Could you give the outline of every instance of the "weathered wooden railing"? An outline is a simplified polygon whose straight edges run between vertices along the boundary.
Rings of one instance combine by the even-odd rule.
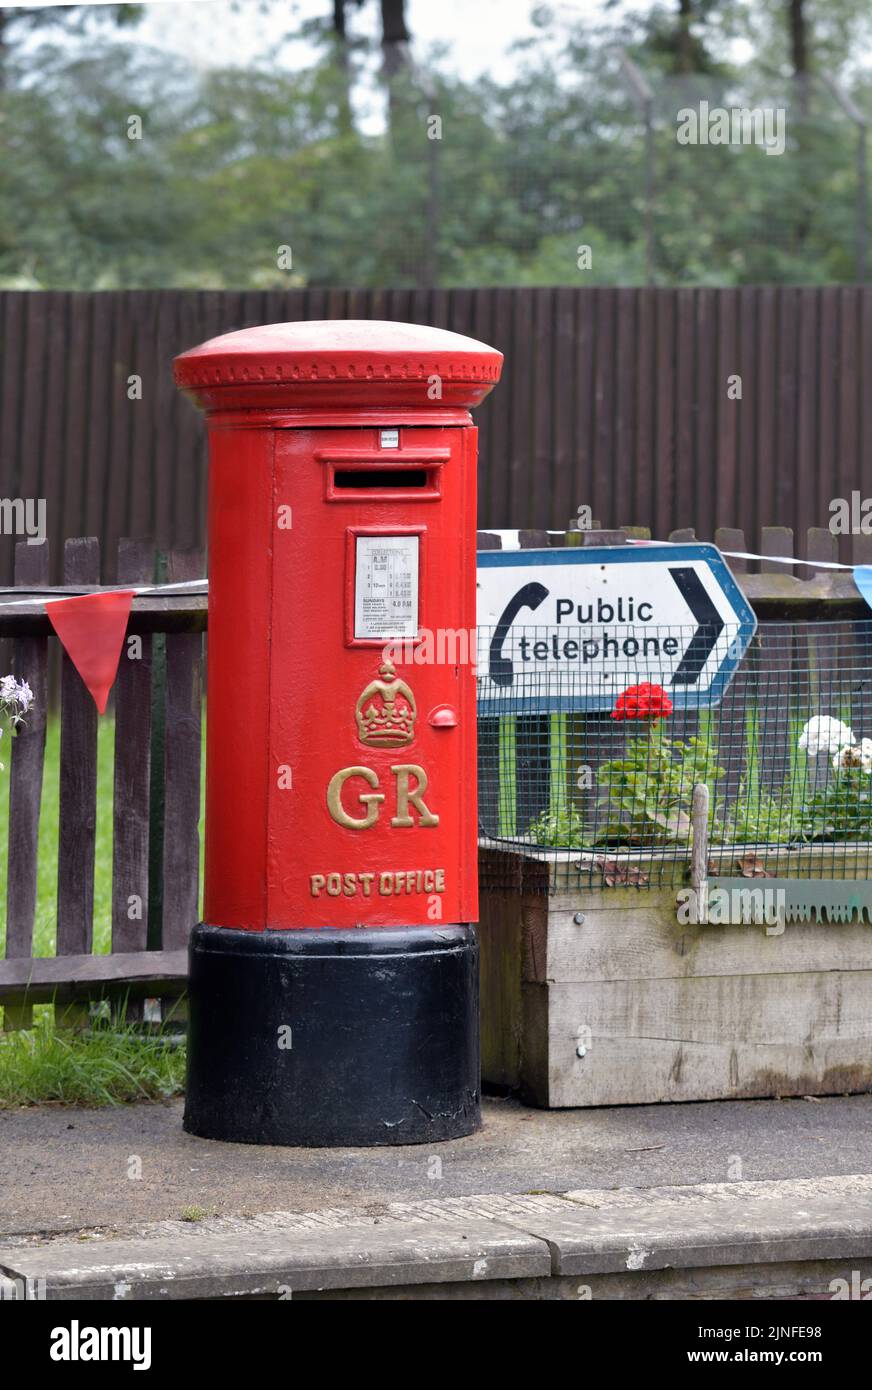
[[[5,959],[0,960],[0,999],[7,1029],[30,1024],[33,1004],[55,1001],[73,1021],[81,1017],[85,1001],[101,997],[127,999],[127,1017],[137,1017],[141,999],[178,996],[184,991],[187,936],[198,915],[203,638],[207,623],[206,595],[144,595],[134,599],[128,633],[143,639],[134,656],[126,643],[113,696],[115,720],[111,952],[94,954],[94,885],[97,784],[97,716],[93,701],[66,657],[62,663],[56,956],[32,956],[37,900],[38,841],[45,756],[50,647],[57,645],[42,603],[47,596],[88,592],[99,587],[100,551],[94,539],[74,539],[65,543],[64,588],[49,590],[47,546],[20,544],[16,549],[15,582],[28,600],[4,611],[0,594],[0,639],[11,639],[13,671],[32,686],[36,699],[25,729],[12,742],[10,776]],[[847,571],[800,569],[797,578],[786,565],[762,565],[763,573],[750,573],[746,560],[730,562],[760,618],[799,620],[868,618],[869,610]],[[204,571],[202,554],[186,552],[157,558],[148,542],[120,542],[117,581],[133,586],[198,578]],[[639,527],[616,532],[520,532],[523,548],[560,544],[623,543],[629,535],[647,537]],[[774,557],[794,554],[792,532],[772,527],[763,533],[760,551]],[[836,559],[836,539],[823,529],[809,532],[808,556],[822,564]],[[753,550],[739,530],[719,530],[714,539],[723,550]],[[856,563],[872,561],[872,537],[855,537]],[[502,540],[493,532],[481,532],[479,548],[497,548]],[[671,541],[693,540],[692,532],[672,532]]]
[[[5,960],[0,961],[0,998],[7,1028],[29,1026],[34,1003],[54,1002],[71,1022],[82,1017],[82,1001],[97,997],[126,998],[128,1018],[139,1015],[141,998],[179,995],[185,986],[187,936],[198,912],[203,639],[207,601],[205,595],[144,595],[135,597],[113,697],[115,718],[111,952],[94,955],[94,885],[97,812],[97,711],[90,695],[65,653],[61,662],[56,956],[33,956],[38,876],[38,841],[45,761],[50,647],[58,644],[44,609],[44,598],[91,592],[100,587],[100,552],[95,538],[79,538],[65,542],[63,588],[48,589],[49,560],[47,544],[16,546],[15,584],[23,592],[5,612],[0,596],[0,637],[11,639],[13,673],[29,682],[36,698],[25,726],[11,742]],[[118,582],[130,587],[198,578],[205,572],[202,553],[173,553],[157,557],[148,542],[121,540],[118,558]]]

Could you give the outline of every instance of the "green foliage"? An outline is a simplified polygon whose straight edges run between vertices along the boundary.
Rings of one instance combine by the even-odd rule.
[[[723,774],[710,740],[698,735],[681,741],[665,738],[660,722],[652,726],[648,736],[630,738],[622,757],[605,762],[598,771],[598,782],[604,790],[599,802],[603,825],[596,838],[598,843],[651,846],[689,841],[691,829],[691,801],[694,784],[707,783],[710,791],[710,833],[717,833],[715,786]]]
[[[758,844],[781,845],[793,842],[800,832],[800,823],[791,800],[775,797],[757,782],[752,782],[746,775],[740,781],[736,812],[725,831],[723,839],[726,844]]]
[[[51,288],[251,287],[267,290],[306,286],[528,285],[641,283],[645,277],[644,129],[613,52],[616,39],[627,44],[655,90],[654,278],[664,284],[819,283],[853,278],[856,132],[818,85],[808,103],[779,85],[783,39],[775,14],[751,20],[741,4],[729,22],[726,8],[696,5],[691,55],[706,75],[686,78],[674,11],[656,6],[601,27],[541,16],[541,37],[524,48],[511,80],[461,82],[431,54],[425,83],[412,71],[392,82],[388,129],[366,134],[354,117],[355,48],[346,69],[310,25],[307,42],[319,42],[317,59],[300,72],[265,66],[224,70],[194,66],[161,52],[108,40],[106,26],[90,26],[83,41],[13,47],[0,100],[0,285]],[[680,146],[675,139],[677,111],[702,99],[729,107],[786,101],[788,149],[775,159],[754,146]],[[847,62],[851,35],[863,28],[858,6],[841,0],[839,24],[832,18],[819,29],[834,62]],[[728,38],[751,25],[761,50],[740,69],[726,61]],[[434,111],[442,118],[442,139],[428,139],[426,122]],[[128,139],[129,116],[142,117],[142,139]],[[278,268],[278,247],[292,246],[293,266]],[[579,247],[592,251],[591,268],[579,267]]]
[[[85,1034],[57,1028],[44,1012],[34,1029],[0,1034],[0,1108],[56,1102],[89,1106],[164,1099],[180,1093],[184,1087],[185,1051],[161,1035],[145,1036],[121,1022],[96,1026]]]
[[[872,839],[872,777],[861,769],[846,769],[838,772],[825,787],[816,791],[802,809],[801,830],[805,839],[817,841],[848,841]]]
[[[583,816],[575,806],[565,801],[556,802],[540,814],[530,825],[528,832],[534,843],[550,848],[580,849],[585,846],[589,838]]]

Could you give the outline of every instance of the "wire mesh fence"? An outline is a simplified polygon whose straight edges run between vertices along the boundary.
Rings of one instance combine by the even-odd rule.
[[[862,622],[762,623],[731,682],[710,708],[694,694],[694,684],[675,684],[675,665],[663,656],[669,637],[686,649],[686,631],[657,628],[632,656],[617,656],[606,673],[615,699],[603,699],[602,676],[581,658],[547,665],[531,657],[537,641],[553,652],[551,629],[525,629],[530,660],[514,662],[511,684],[494,678],[485,662],[479,661],[479,815],[482,846],[495,850],[512,850],[549,865],[541,882],[644,887],[686,883],[692,842],[691,799],[697,782],[709,786],[708,839],[709,873],[756,878],[867,879],[872,865],[872,620]],[[518,885],[505,855],[483,855],[482,887],[499,889]],[[614,640],[622,652],[620,631],[602,630],[599,641]],[[480,657],[490,637],[480,632]]]

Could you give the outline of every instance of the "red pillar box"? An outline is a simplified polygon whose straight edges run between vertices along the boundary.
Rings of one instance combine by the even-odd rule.
[[[202,1136],[249,1142],[322,1145],[430,1142],[473,1132],[479,1122],[477,973],[476,758],[474,669],[476,433],[469,414],[499,379],[502,355],[479,342],[433,328],[372,320],[274,324],[224,335],[177,358],[176,383],[207,412],[209,433],[209,614],[205,921],[192,932],[187,1130]]]

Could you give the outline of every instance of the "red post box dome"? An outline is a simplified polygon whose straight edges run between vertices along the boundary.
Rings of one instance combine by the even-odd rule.
[[[503,354],[477,340],[430,326],[380,320],[322,320],[270,324],[228,333],[208,341],[174,359],[176,384],[209,411],[243,408],[309,408],[336,405],[358,407],[367,405],[432,408],[474,408],[499,380]]]

